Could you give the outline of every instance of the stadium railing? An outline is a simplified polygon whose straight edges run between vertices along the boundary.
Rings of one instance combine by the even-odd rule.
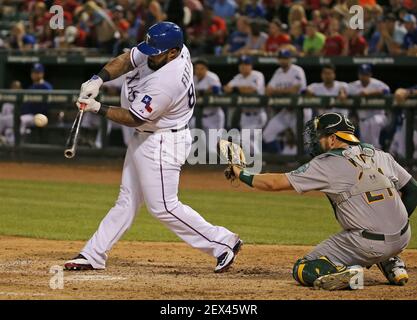
[[[202,106],[220,106],[225,109],[227,129],[235,127],[230,119],[230,110],[239,112],[241,108],[257,106],[277,111],[283,108],[293,108],[297,115],[297,156],[277,156],[277,160],[283,161],[301,161],[306,158],[303,139],[304,117],[303,109],[310,108],[314,110],[332,108],[340,108],[352,110],[359,109],[380,109],[403,112],[406,126],[406,152],[405,157],[402,161],[408,163],[415,163],[417,159],[413,159],[414,147],[413,139],[414,127],[414,122],[417,106],[417,99],[410,99],[400,105],[395,102],[392,96],[382,97],[350,97],[343,101],[330,97],[309,97],[296,95],[292,96],[279,96],[271,97],[255,95],[209,95],[197,97],[195,112],[197,127],[201,127],[202,111]],[[0,149],[7,149],[13,151],[21,151],[28,148],[32,150],[37,149],[63,150],[65,141],[61,140],[60,145],[44,144],[29,144],[21,143],[20,126],[20,106],[24,103],[44,103],[49,105],[50,110],[65,110],[68,114],[64,123],[56,124],[56,119],[51,119],[45,130],[58,129],[64,139],[68,133],[77,110],[74,106],[79,94],[79,90],[18,90],[0,89],[0,107],[4,102],[14,103],[14,126],[15,144],[11,147],[0,147]],[[94,152],[101,155],[114,153],[123,154],[125,148],[109,148],[106,142],[107,120],[101,117],[101,132],[103,144],[101,150],[91,150],[81,147],[82,153]],[[119,105],[119,96],[112,96],[101,95],[97,98],[104,103],[112,105]]]

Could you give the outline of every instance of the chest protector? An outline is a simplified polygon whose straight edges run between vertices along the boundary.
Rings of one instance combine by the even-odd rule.
[[[372,147],[358,146],[358,148],[350,148],[342,151],[341,155],[361,169],[358,180],[349,190],[338,193],[335,199],[336,205],[338,205],[352,197],[360,194],[391,188],[396,188],[397,178],[393,176],[388,177],[379,170],[373,158],[375,154],[375,150]]]

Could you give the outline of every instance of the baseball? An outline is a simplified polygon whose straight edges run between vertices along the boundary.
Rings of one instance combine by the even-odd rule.
[[[34,117],[34,122],[37,127],[45,127],[48,123],[48,119],[45,115],[41,114],[36,114]]]

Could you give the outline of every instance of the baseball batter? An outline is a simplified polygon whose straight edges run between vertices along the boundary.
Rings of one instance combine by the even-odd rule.
[[[299,66],[292,64],[291,59],[291,52],[286,49],[279,50],[278,59],[280,66],[275,72],[268,84],[266,90],[266,94],[270,96],[274,96],[296,94],[300,93],[306,89],[306,77],[303,69]],[[286,108],[281,110],[273,117],[269,121],[263,133],[263,139],[266,148],[272,151],[277,151],[280,149],[276,146],[277,142],[277,135],[290,128],[295,133],[297,122],[296,113],[292,110]],[[311,118],[312,113],[311,109],[304,109],[304,118],[307,120]]]
[[[302,285],[331,290],[348,288],[352,278],[363,273],[362,267],[370,267],[376,263],[390,283],[396,285],[403,285],[409,280],[404,262],[397,255],[408,246],[411,235],[408,219],[417,205],[417,182],[389,154],[374,148],[372,145],[361,143],[354,135],[354,127],[345,115],[337,113],[325,113],[307,122],[305,134],[310,151],[314,158],[296,170],[285,174],[264,174],[252,175],[233,165],[234,175],[248,185],[257,189],[273,191],[292,190],[302,193],[312,190],[318,190],[324,192],[330,201],[337,220],[344,230],[324,241],[304,257],[296,262],[293,269],[293,277]]]
[[[192,246],[217,258],[216,272],[226,271],[233,262],[242,244],[239,236],[223,227],[213,225],[204,220],[196,211],[180,202],[177,197],[179,178],[181,167],[185,162],[191,147],[191,137],[187,124],[192,115],[195,102],[195,91],[193,79],[193,69],[189,51],[183,43],[182,29],[172,22],[161,22],[150,27],[144,41],[127,53],[122,54],[111,61],[95,76],[82,85],[77,105],[80,109],[85,104],[84,111],[96,113],[123,125],[136,128],[136,132],[129,143],[125,159],[119,196],[114,206],[102,221],[98,229],[77,257],[65,263],[66,270],[81,270],[104,269],[106,265],[107,253],[128,229],[131,225],[139,208],[145,203],[148,211],[174,232],[179,237]],[[95,99],[103,82],[116,78],[129,71],[133,71],[127,76],[121,97],[122,108],[104,105]]]
[[[390,93],[390,88],[383,82],[372,77],[372,66],[368,64],[364,64],[359,66],[358,74],[359,80],[350,83],[348,87],[348,95],[354,96],[373,97],[382,96]],[[358,110],[359,124],[360,136],[362,141],[368,143],[372,144],[376,147],[380,147],[379,137],[382,129],[386,124],[386,116],[384,110],[368,109],[370,110]]]

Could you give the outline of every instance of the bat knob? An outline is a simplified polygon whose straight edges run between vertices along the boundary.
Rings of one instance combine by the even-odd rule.
[[[70,149],[66,150],[65,149],[64,156],[69,159],[74,157],[75,153],[74,150]]]

